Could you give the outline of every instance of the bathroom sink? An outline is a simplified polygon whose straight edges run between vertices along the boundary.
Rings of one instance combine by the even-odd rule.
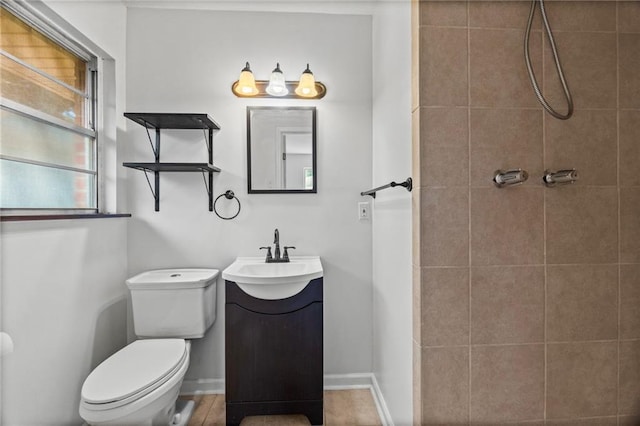
[[[257,298],[270,300],[283,299],[298,294],[312,280],[323,276],[322,265],[318,256],[293,256],[288,263],[266,263],[264,257],[239,257],[228,267],[222,273],[223,279],[234,282],[246,293]]]

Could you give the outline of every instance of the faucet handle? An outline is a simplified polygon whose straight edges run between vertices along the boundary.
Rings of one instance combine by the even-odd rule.
[[[285,246],[284,249],[283,259],[286,261],[289,261],[288,249],[296,249],[296,247],[292,246]]]
[[[266,257],[266,261],[268,262],[273,259],[272,258],[271,247],[260,247],[261,250],[266,249],[267,251]]]

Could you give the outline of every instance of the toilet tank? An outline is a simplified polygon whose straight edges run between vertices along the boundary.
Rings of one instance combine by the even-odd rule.
[[[183,269],[168,269],[147,271],[130,278],[126,282],[131,294],[134,327],[135,333],[138,337],[168,337],[189,339],[203,337],[207,329],[214,323],[216,316],[216,283],[219,272],[217,269],[207,269],[185,268]]]

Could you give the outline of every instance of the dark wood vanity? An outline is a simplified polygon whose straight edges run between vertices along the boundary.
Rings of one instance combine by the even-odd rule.
[[[268,300],[256,298],[246,293],[233,281],[226,281],[225,327],[226,401],[226,425],[239,425],[245,416],[287,414],[305,414],[312,425],[323,424],[323,278],[315,278],[299,293],[286,299]]]

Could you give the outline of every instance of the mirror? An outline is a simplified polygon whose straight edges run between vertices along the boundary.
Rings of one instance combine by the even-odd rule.
[[[248,168],[248,193],[317,193],[316,126],[316,107],[261,107],[249,106],[247,110],[247,146]]]

